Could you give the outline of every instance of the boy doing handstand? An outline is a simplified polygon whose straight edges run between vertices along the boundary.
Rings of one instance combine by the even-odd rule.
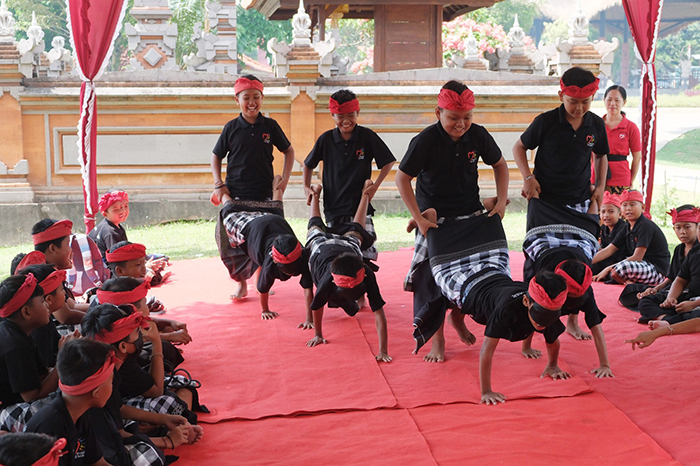
[[[377,361],[391,362],[391,358],[388,353],[388,335],[386,318],[383,307],[385,303],[380,293],[374,273],[362,260],[361,246],[374,240],[363,228],[369,202],[368,188],[372,185],[372,180],[366,180],[364,187],[363,194],[352,224],[347,225],[347,230],[342,234],[328,233],[321,217],[320,202],[321,185],[315,185],[311,187],[313,194],[311,201],[309,227],[306,246],[310,251],[309,266],[316,289],[311,306],[315,335],[306,345],[310,347],[327,343],[322,331],[322,322],[325,304],[331,307],[341,307],[349,316],[354,316],[359,310],[356,300],[366,294],[371,308],[374,314],[379,344],[379,351],[375,357]]]

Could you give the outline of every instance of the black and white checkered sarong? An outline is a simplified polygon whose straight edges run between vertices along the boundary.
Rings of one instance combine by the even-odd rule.
[[[523,243],[523,250],[529,259],[535,261],[544,252],[558,248],[577,248],[582,250],[590,262],[599,248],[599,244],[596,238],[592,234],[585,230],[572,225],[560,224],[549,225],[533,228],[527,232],[526,236]]]
[[[657,285],[664,281],[665,277],[658,272],[653,264],[646,261],[634,261],[624,260],[614,265],[614,271],[627,281],[653,286]]]
[[[177,415],[182,415],[187,407],[185,403],[174,394],[166,391],[166,394],[156,397],[147,397],[139,396],[123,399],[124,404],[146,411],[162,414]]]
[[[265,215],[272,215],[274,214],[263,212],[252,212],[239,211],[235,212],[232,212],[224,218],[224,223],[231,247],[237,247],[245,242],[245,238],[243,235],[243,230],[252,221]]]
[[[319,253],[325,248],[329,246],[338,245],[351,248],[358,257],[362,257],[362,252],[360,248],[361,241],[355,235],[344,235],[342,236],[324,232],[317,228],[309,228],[307,235],[306,247],[310,249],[310,257],[312,257]]]
[[[161,458],[156,449],[156,447],[146,442],[136,442],[138,443],[123,445],[129,457],[130,463],[133,466],[164,466],[164,462]]]
[[[59,392],[54,392],[47,397],[31,402],[23,402],[7,406],[0,410],[0,430],[4,430],[10,432],[23,432],[26,425],[34,414],[36,414],[40,409],[49,404]]]
[[[364,228],[369,235],[375,238],[375,243],[372,243],[372,245],[362,251],[363,258],[374,261],[376,261],[378,257],[378,251],[376,247],[376,239],[377,237],[374,225],[373,224],[373,217],[367,214]],[[329,223],[327,228],[332,229],[339,222]],[[352,218],[347,218],[348,223],[352,222]]]

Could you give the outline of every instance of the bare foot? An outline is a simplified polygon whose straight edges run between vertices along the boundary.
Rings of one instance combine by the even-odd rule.
[[[538,359],[542,356],[542,352],[540,350],[532,348],[528,348],[530,349],[522,350],[521,352],[523,356],[529,359]]]
[[[236,282],[237,286],[233,294],[230,295],[230,299],[234,301],[238,301],[243,299],[248,296],[247,281],[243,280],[242,282]]]
[[[475,335],[470,332],[467,328],[464,322],[464,314],[459,313],[458,311],[452,310],[447,318],[449,323],[454,327],[458,334],[462,342],[469,346],[474,345],[476,341]]]
[[[203,434],[203,429],[201,426],[197,425],[190,425],[189,433],[188,438],[188,444],[194,444],[196,443],[202,438]]]
[[[445,344],[444,340],[440,340],[434,338],[430,352],[424,356],[424,362],[437,362],[439,363],[444,362],[445,348]]]
[[[670,325],[670,323],[666,321],[662,320],[652,320],[648,322],[648,325],[651,331],[658,328],[667,327],[671,326]]]
[[[567,319],[566,332],[573,336],[577,340],[588,340],[592,339],[592,336],[581,329],[578,323],[578,314],[570,314]]]

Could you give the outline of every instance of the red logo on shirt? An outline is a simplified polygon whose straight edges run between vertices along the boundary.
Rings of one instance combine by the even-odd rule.
[[[595,143],[595,136],[593,135],[588,135],[586,138],[587,145],[588,147],[592,147]]]
[[[263,133],[262,136],[263,142],[267,144],[269,144],[271,140],[271,137],[269,133]]]
[[[475,162],[478,156],[476,152],[477,151],[469,151],[467,155],[470,162],[473,163]]]
[[[356,155],[358,160],[363,160],[365,156],[365,153],[364,148],[362,148],[356,151]]]
[[[620,133],[619,136],[620,139],[622,140],[626,139],[626,134],[624,133]]]

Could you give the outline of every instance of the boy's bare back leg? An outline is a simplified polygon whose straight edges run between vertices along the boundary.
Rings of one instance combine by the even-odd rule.
[[[234,291],[230,296],[230,299],[234,301],[238,301],[243,299],[247,297],[248,293],[247,280],[237,281],[234,280],[236,284]]]
[[[577,340],[588,340],[592,339],[592,335],[583,331],[583,329],[579,326],[578,321],[578,313],[574,314],[569,314],[567,317],[566,332],[573,336]]]
[[[431,350],[423,358],[425,362],[444,362],[445,356],[445,347],[444,326],[444,322],[433,336],[432,341]]]
[[[363,194],[353,219],[354,222],[359,224],[363,227],[365,227],[368,208],[369,206],[369,195]],[[367,188],[373,184],[372,180],[368,178],[365,182],[363,189]]]
[[[462,342],[469,346],[473,345],[476,341],[475,335],[470,332],[467,328],[464,321],[465,317],[465,314],[463,314],[457,310],[453,309],[447,317],[447,321],[452,325],[457,332]]]

